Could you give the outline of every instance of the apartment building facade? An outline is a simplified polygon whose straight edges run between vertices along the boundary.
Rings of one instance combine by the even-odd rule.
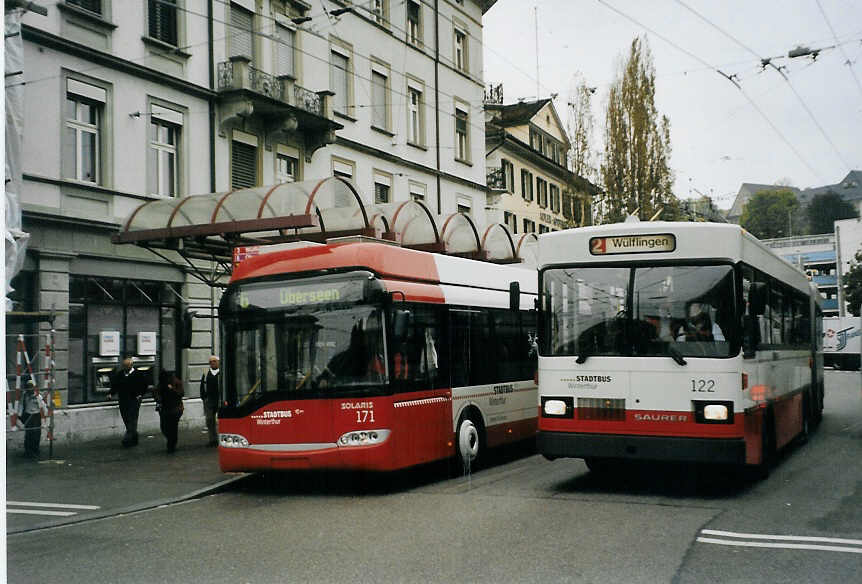
[[[132,353],[153,370],[174,369],[186,380],[196,380],[217,344],[210,308],[218,303],[218,291],[196,279],[190,271],[138,247],[113,245],[110,239],[133,210],[148,201],[336,175],[351,177],[367,203],[420,199],[438,216],[460,211],[485,224],[486,193],[482,109],[482,16],[495,2],[471,0],[342,2],[335,0],[165,0],[62,0],[48,7],[48,16],[30,13],[23,17],[25,99],[22,192],[23,228],[32,235],[23,270],[14,283],[15,312],[54,311],[56,379],[63,407],[99,406],[108,400],[98,370],[116,365],[120,353]],[[105,354],[105,339],[118,339],[118,347]],[[196,310],[198,318],[187,319],[189,309]]]
[[[547,99],[504,105],[500,94],[497,103],[486,103],[486,157],[488,169],[489,201],[488,215],[494,221],[506,225],[513,234],[534,233],[538,234],[590,224],[590,208],[592,196],[598,193],[600,189],[567,169],[567,154],[572,146],[551,99]]]

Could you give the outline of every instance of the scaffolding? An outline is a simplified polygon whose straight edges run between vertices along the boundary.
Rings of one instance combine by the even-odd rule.
[[[7,432],[25,432],[40,431],[46,430],[49,452],[49,459],[53,457],[54,425],[54,409],[59,406],[59,395],[56,390],[54,347],[55,331],[53,313],[21,313],[9,312],[7,316],[38,324],[46,321],[50,326],[49,330],[30,334],[22,333],[6,334],[6,346],[15,345],[14,368],[7,363],[6,393],[7,415]],[[40,416],[40,423],[38,427],[26,428],[22,421],[23,403],[26,391],[33,391],[39,404]],[[31,389],[24,386],[31,379],[36,385]],[[41,367],[39,365],[39,356],[43,357]],[[32,345],[34,350],[30,350],[28,343]]]

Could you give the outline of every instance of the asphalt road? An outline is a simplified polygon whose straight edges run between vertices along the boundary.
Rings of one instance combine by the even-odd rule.
[[[828,372],[825,419],[808,444],[790,448],[767,480],[747,482],[720,469],[644,465],[619,478],[597,478],[578,460],[547,461],[522,449],[500,453],[468,477],[452,475],[446,464],[381,478],[354,474],[293,474],[253,477],[225,492],[174,505],[69,526],[8,536],[8,582],[70,583],[115,582],[544,582],[828,582],[845,583],[862,581],[862,399],[859,373]]]

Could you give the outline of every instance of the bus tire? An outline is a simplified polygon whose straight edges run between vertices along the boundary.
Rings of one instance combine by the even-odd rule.
[[[800,445],[807,443],[810,437],[811,427],[810,421],[812,417],[811,408],[811,400],[807,393],[803,396],[801,429],[797,438]]]
[[[462,471],[468,472],[484,452],[484,439],[482,433],[482,428],[481,421],[479,421],[477,413],[465,410],[459,418],[456,430],[456,436],[457,456]]]
[[[771,407],[764,414],[763,430],[761,434],[762,446],[762,454],[761,463],[757,466],[755,472],[758,479],[766,479],[775,465],[777,452],[776,448],[775,429],[773,416]]]

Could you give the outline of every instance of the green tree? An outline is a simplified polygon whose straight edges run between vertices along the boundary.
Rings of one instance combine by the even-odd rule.
[[[798,200],[792,191],[785,189],[778,189],[756,192],[744,207],[740,221],[740,225],[759,239],[765,239],[788,236],[791,232],[793,221],[793,216],[799,207]]]
[[[674,178],[669,163],[671,151],[669,118],[659,115],[655,103],[655,74],[652,55],[645,37],[632,40],[627,60],[620,64],[618,74],[610,89],[606,112],[604,157],[600,166],[600,176],[607,194],[598,213],[600,222],[618,222],[637,209],[640,219],[648,219],[662,209],[661,219],[674,220],[680,215],[678,201],[671,191]]]
[[[846,201],[837,193],[831,190],[813,197],[807,208],[807,219],[810,233],[815,234],[832,233],[834,229],[833,222],[842,219],[855,218],[859,216],[855,207],[850,203]]]
[[[855,254],[855,262],[852,263],[851,268],[843,278],[841,283],[844,291],[844,297],[846,301],[848,309],[853,316],[860,316],[862,313],[862,249]]]

